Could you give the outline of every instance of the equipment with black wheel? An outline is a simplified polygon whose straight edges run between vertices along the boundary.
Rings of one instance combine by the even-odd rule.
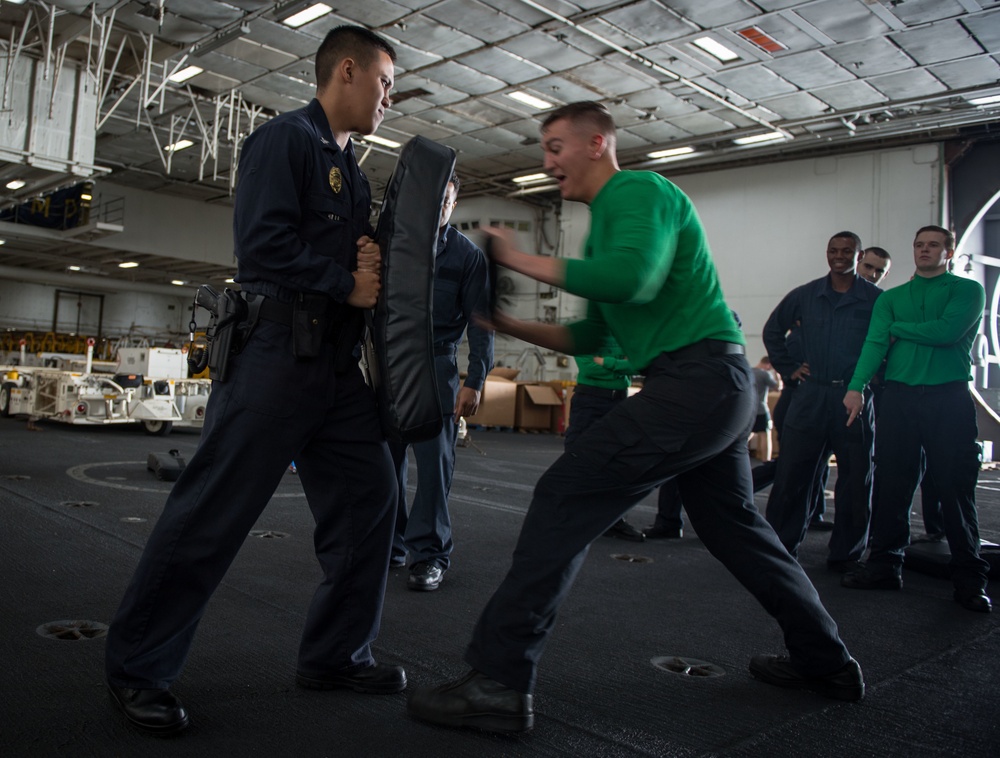
[[[5,417],[10,417],[11,393],[12,389],[16,386],[13,382],[4,382],[0,387],[0,416]]]
[[[147,435],[154,436],[166,436],[172,431],[173,423],[174,422],[170,421],[148,419],[141,422],[144,430]]]

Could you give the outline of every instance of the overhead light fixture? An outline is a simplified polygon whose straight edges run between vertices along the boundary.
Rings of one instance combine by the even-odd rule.
[[[992,105],[1000,103],[1000,94],[996,95],[970,99],[968,102],[973,105],[978,106]]]
[[[26,181],[19,179],[9,181],[5,186],[11,190],[17,190],[22,188],[26,185]]]
[[[72,266],[68,266],[68,270],[78,272],[82,270],[82,267],[75,265],[70,265]]]
[[[736,34],[760,48],[766,52],[773,54],[782,50],[788,50],[787,46],[777,40],[756,26],[751,26],[743,29],[736,30]]]
[[[527,184],[539,182],[551,178],[549,174],[545,173],[534,173],[532,174],[513,177],[511,181],[518,184]]]
[[[193,66],[188,66],[178,71],[169,77],[168,76],[168,81],[175,83],[181,83],[198,75],[203,73],[204,69],[200,67],[191,65]]]
[[[191,50],[191,55],[195,57],[200,57],[225,45],[249,33],[250,27],[249,23],[242,22],[237,25],[222,29],[204,42],[195,46]]]
[[[315,3],[299,11],[278,20],[283,24],[293,28],[298,28],[319,18],[333,11],[332,7],[324,3]],[[297,8],[299,4],[295,4]]]
[[[89,193],[84,192],[86,193],[81,193],[80,197],[81,201],[88,201],[92,200],[92,195]]]
[[[393,149],[401,147],[401,143],[385,138],[374,135],[363,135],[362,139],[369,142]]]
[[[229,277],[231,278],[226,278],[224,281],[229,284],[235,283],[235,282],[234,278],[233,278]]]
[[[6,244],[6,240],[4,239],[0,239],[0,246]]]
[[[663,159],[667,158],[680,157],[694,153],[694,147],[688,146],[681,147],[656,151],[647,154],[647,157],[653,159]]]
[[[542,99],[525,92],[517,91],[506,93],[506,96],[534,108],[538,110],[544,110],[552,107],[553,104]]]
[[[118,267],[124,269],[136,268],[140,265],[138,262],[132,261],[126,261],[118,264]]]
[[[724,63],[739,59],[740,56],[711,37],[702,37],[692,41],[692,44]]]
[[[519,197],[525,195],[554,191],[558,191],[559,187],[558,183],[550,183],[540,184],[526,187],[522,187],[506,196],[509,197]]]
[[[174,143],[165,146],[164,150],[167,152],[176,152],[191,147],[194,143],[193,141],[186,139],[182,139]]]
[[[171,284],[179,286],[183,286],[187,283],[185,281],[174,279],[175,280],[171,280]]]
[[[775,131],[734,139],[734,144],[741,145],[746,145],[757,144],[770,141],[785,140],[787,136],[781,132]]]

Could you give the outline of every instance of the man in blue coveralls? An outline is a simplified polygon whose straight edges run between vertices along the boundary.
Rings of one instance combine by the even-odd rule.
[[[460,180],[454,173],[447,186],[442,211],[435,262],[433,305],[434,365],[444,419],[441,432],[435,438],[412,445],[419,476],[415,495],[408,516],[406,506],[407,444],[389,443],[397,474],[398,494],[392,566],[403,567],[408,552],[411,560],[407,586],[416,591],[436,591],[449,567],[453,543],[448,501],[455,465],[455,449],[459,418],[474,415],[479,405],[484,382],[493,360],[493,333],[472,323],[470,319],[488,290],[488,266],[484,253],[449,223],[457,198]],[[467,377],[461,387],[456,352],[467,329],[470,349]]]
[[[356,161],[350,135],[374,133],[384,117],[394,77],[395,50],[380,37],[361,27],[337,27],[326,36],[316,55],[317,96],[306,107],[275,117],[249,135],[241,153],[234,216],[234,239],[239,281],[247,302],[259,308],[259,319],[241,352],[230,357],[226,381],[215,381],[198,450],[173,487],[107,634],[106,673],[112,701],[133,725],[153,734],[170,734],[188,726],[188,713],[169,689],[180,673],[205,607],[293,459],[316,524],[313,544],[324,575],[308,611],[298,654],[297,683],[312,689],[348,688],[359,692],[394,693],[407,686],[403,668],[375,663],[370,649],[379,629],[391,545],[394,488],[391,458],[379,425],[373,392],[363,381],[356,355],[363,310],[374,306],[380,289],[380,253],[369,222],[371,191]]]

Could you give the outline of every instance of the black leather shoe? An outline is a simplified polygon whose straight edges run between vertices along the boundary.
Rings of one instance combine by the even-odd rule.
[[[645,539],[643,533],[634,527],[622,518],[609,529],[605,532],[604,536],[616,538],[634,542],[643,542]]]
[[[841,585],[848,588],[857,589],[884,590],[901,590],[903,585],[900,568],[884,564],[862,563],[860,568],[845,574],[841,580]]]
[[[759,655],[752,658],[749,665],[750,673],[757,679],[777,686],[812,691],[831,698],[848,701],[859,701],[863,698],[865,689],[862,672],[858,663],[852,658],[840,669],[824,676],[810,677],[804,675],[794,668],[787,656]]]
[[[683,530],[679,528],[671,528],[654,525],[642,531],[646,539],[678,539],[683,537]]]
[[[432,591],[438,589],[443,578],[444,570],[437,564],[425,561],[415,563],[411,566],[407,582],[407,587],[412,590],[419,591]]]
[[[971,611],[983,613],[990,613],[992,609],[991,600],[983,590],[962,590],[956,589],[954,593],[954,599],[964,608]]]
[[[445,726],[476,728],[494,732],[527,732],[533,727],[532,695],[520,693],[474,670],[461,679],[432,688],[425,688],[414,691],[409,697],[408,712],[417,719]]]
[[[391,694],[402,692],[407,686],[406,674],[403,667],[381,664],[371,666],[345,673],[332,673],[317,677],[307,676],[300,673],[296,675],[296,683],[303,688],[318,690],[351,689],[356,692],[370,694]]]
[[[164,736],[175,734],[189,725],[189,720],[186,710],[168,689],[134,689],[115,686],[109,682],[108,687],[112,701],[125,716],[131,724],[153,735]]]

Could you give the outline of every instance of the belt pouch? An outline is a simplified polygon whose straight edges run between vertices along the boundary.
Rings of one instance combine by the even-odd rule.
[[[301,295],[295,301],[293,306],[292,331],[292,341],[293,355],[297,358],[313,358],[319,356],[324,339],[328,317],[326,313],[326,298]]]

